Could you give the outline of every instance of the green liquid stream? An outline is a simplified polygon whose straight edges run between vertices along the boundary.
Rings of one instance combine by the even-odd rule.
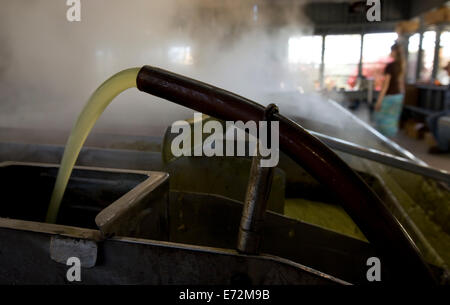
[[[46,217],[46,222],[51,223],[55,223],[57,218],[61,202],[71,174],[80,151],[86,139],[99,117],[114,98],[124,91],[130,88],[136,87],[136,79],[140,68],[131,68],[120,72],[116,74],[103,83],[92,95],[80,114],[72,130],[66,145],[62,161],[59,170]]]

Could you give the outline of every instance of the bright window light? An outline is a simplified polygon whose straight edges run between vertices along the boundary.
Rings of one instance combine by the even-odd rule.
[[[368,34],[364,35],[363,58],[363,63],[374,63],[387,58],[391,52],[391,46],[395,43],[398,38],[398,34],[394,33],[378,33],[376,34]]]
[[[436,32],[434,31],[428,31],[424,33],[422,45],[423,55],[423,66],[420,77],[422,81],[428,81],[431,77],[432,70],[433,68],[434,56],[436,36]]]
[[[420,34],[416,33],[417,34],[411,35],[409,39],[408,49],[409,53],[414,53],[418,52],[419,48],[420,38]]]
[[[327,35],[325,41],[325,64],[333,65],[352,64],[357,64],[359,63],[361,48],[361,35]]]
[[[320,64],[321,60],[322,36],[296,36],[290,38],[288,42],[288,59],[289,63],[294,64]]]
[[[442,48],[442,57],[446,59],[446,60],[450,60],[450,32],[448,31],[444,31],[446,32],[442,32],[440,40],[440,44]]]
[[[355,86],[355,75],[357,75],[361,52],[361,35],[328,35],[325,39],[325,50],[324,59],[325,69],[324,82],[327,89],[337,89],[354,90]]]

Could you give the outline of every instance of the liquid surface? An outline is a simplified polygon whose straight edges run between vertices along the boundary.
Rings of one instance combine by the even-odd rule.
[[[136,87],[136,79],[140,68],[132,68],[120,72],[116,74],[103,83],[92,95],[80,114],[73,128],[66,145],[63,157],[47,213],[46,222],[55,223],[58,215],[59,207],[72,171],[80,151],[86,139],[95,123],[106,108],[117,95],[130,88]]]
[[[299,198],[290,198],[285,200],[285,211],[284,215],[305,222],[342,234],[365,241],[368,241],[363,234],[347,213],[345,212],[343,208],[337,205],[331,204]]]

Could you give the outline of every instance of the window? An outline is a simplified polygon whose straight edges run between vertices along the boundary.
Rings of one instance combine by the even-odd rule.
[[[361,35],[330,35],[325,38],[325,56],[324,61],[325,67],[324,80],[325,86],[329,89],[337,89],[354,90],[355,84],[351,81],[355,74],[357,75],[360,58],[361,46]]]
[[[436,36],[436,31],[427,31],[423,33],[422,48],[422,61],[420,69],[419,77],[418,81],[423,82],[429,82],[431,79],[433,67],[434,59]],[[415,82],[415,78],[418,56],[419,47],[420,41],[420,34],[416,33],[409,38],[408,54],[407,77],[407,82],[411,83]]]
[[[435,47],[436,33],[435,31],[428,31],[424,33],[422,44],[423,56],[421,71],[420,74],[420,81],[426,82],[430,81],[432,73],[434,58]]]
[[[366,78],[374,80],[374,86],[376,90],[381,90],[383,79],[384,70],[386,65],[390,60],[389,56],[391,52],[391,46],[395,43],[399,36],[395,33],[378,33],[376,34],[368,34],[364,35],[363,44],[363,60],[362,73]]]
[[[447,73],[443,68],[449,63],[450,63],[450,33],[449,31],[445,31],[441,33],[440,42],[439,63],[439,69],[437,75],[437,79],[441,85],[449,85],[450,83],[449,77]]]
[[[288,49],[289,53],[288,55],[290,64],[320,64],[321,62],[322,36],[298,36],[296,37],[290,37],[288,44],[289,44]]]
[[[289,39],[288,44],[288,61],[291,69],[298,72],[317,84],[318,84],[320,76],[320,71],[322,48],[322,36],[294,36]]]
[[[408,43],[408,56],[407,69],[406,71],[407,75],[406,75],[408,84],[409,83],[415,83],[416,79],[416,71],[417,67],[418,53],[420,41],[420,34],[417,33],[411,36],[410,37]]]

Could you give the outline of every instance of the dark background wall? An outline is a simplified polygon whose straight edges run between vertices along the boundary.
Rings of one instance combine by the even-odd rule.
[[[386,31],[393,31],[397,22],[413,18],[429,10],[445,4],[447,0],[414,0],[410,1],[400,0],[381,0],[381,22],[368,22],[366,16],[368,7],[365,1],[312,1],[304,5],[304,14],[314,25],[316,34],[351,33],[357,33],[363,31],[367,32]]]

